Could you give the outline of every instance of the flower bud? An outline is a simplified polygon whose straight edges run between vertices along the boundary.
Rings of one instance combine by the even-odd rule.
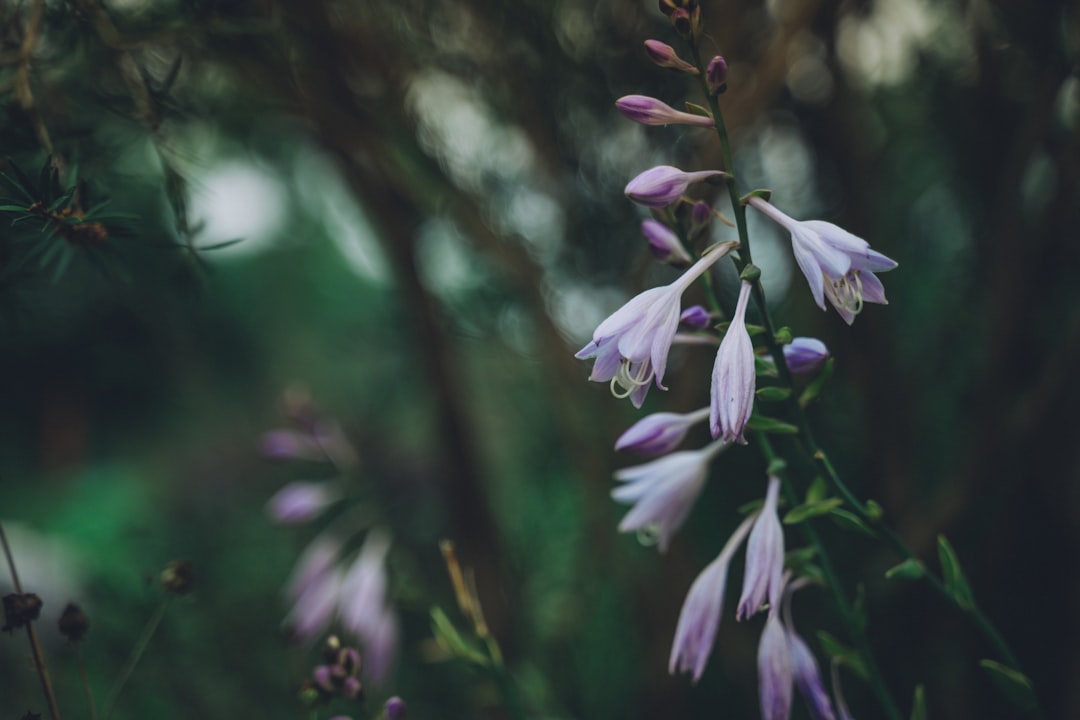
[[[350,676],[344,680],[341,691],[343,697],[350,700],[355,700],[359,698],[362,692],[362,684],[356,677]]]
[[[624,192],[633,202],[649,207],[662,208],[675,202],[680,199],[690,183],[704,180],[711,177],[725,175],[720,171],[703,171],[687,173],[673,166],[658,166],[643,172],[628,183]]]
[[[59,619],[58,624],[61,635],[73,643],[78,643],[85,635],[89,627],[89,620],[85,613],[75,603],[68,603],[64,609]]]
[[[681,313],[679,320],[681,324],[696,330],[702,330],[706,328],[711,324],[712,320],[710,313],[701,305],[695,305],[688,308]]]
[[[650,60],[658,66],[692,74],[698,74],[699,70],[689,63],[681,59],[672,47],[657,40],[645,40],[645,51]]]
[[[721,56],[717,55],[711,59],[706,69],[706,81],[710,90],[714,95],[723,93],[726,89],[726,83],[728,71],[728,66],[726,60]]]
[[[691,427],[696,423],[708,418],[708,409],[692,413],[682,414],[664,412],[652,414],[638,421],[621,435],[615,445],[616,450],[626,450],[647,455],[659,455],[671,452],[682,442]]]
[[[649,245],[650,251],[656,259],[662,262],[680,265],[689,264],[691,259],[676,234],[664,224],[652,219],[647,219],[642,221],[641,229]]]
[[[184,595],[190,592],[194,581],[193,567],[190,561],[178,560],[170,563],[161,574],[160,581],[163,588],[168,592],[178,595]]]
[[[712,118],[700,115],[679,111],[654,98],[640,95],[629,95],[618,99],[615,104],[618,110],[629,119],[644,125],[656,126],[674,124],[692,125],[702,127],[711,127],[715,124]]]
[[[804,337],[795,337],[790,344],[783,347],[783,354],[790,372],[797,376],[804,376],[816,374],[831,355],[824,343],[816,338]]]
[[[404,720],[406,713],[406,704],[399,696],[393,696],[386,701],[383,710],[386,720]]]
[[[38,595],[31,593],[12,593],[3,597],[2,603],[5,619],[5,624],[0,630],[9,631],[19,628],[38,618],[43,604]]]

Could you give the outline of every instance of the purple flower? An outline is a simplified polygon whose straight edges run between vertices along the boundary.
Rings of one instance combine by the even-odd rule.
[[[726,88],[726,83],[728,71],[728,66],[726,60],[721,56],[717,55],[712,58],[708,64],[706,70],[706,81],[711,92],[717,94],[724,92]]]
[[[882,284],[874,273],[892,270],[898,265],[895,261],[871,249],[866,241],[830,223],[822,221],[796,221],[759,197],[749,199],[749,204],[768,216],[791,233],[793,250],[797,263],[807,280],[816,303],[824,311],[826,297],[849,326],[862,308],[864,302],[887,304]]]
[[[712,321],[712,316],[705,308],[700,305],[694,305],[683,311],[680,316],[680,323],[690,328],[698,330],[702,330],[708,327]]]
[[[264,433],[261,439],[261,451],[263,455],[273,459],[288,459],[321,460],[326,459],[326,454],[315,438],[309,434],[295,431],[282,429]]]
[[[699,680],[714,646],[715,637],[722,614],[728,567],[732,556],[745,538],[753,520],[752,516],[743,521],[729,539],[720,553],[697,577],[688,593],[679,617],[669,662],[669,673],[690,672],[695,683]]]
[[[700,171],[688,173],[671,166],[658,166],[643,172],[634,178],[625,188],[625,194],[634,202],[647,207],[662,208],[679,200],[686,191],[690,183],[704,180],[708,178],[726,175],[720,171]]]
[[[337,609],[338,593],[341,581],[341,573],[334,568],[310,579],[300,592],[289,616],[286,620],[286,624],[298,638],[307,641],[318,635],[328,627]]]
[[[691,259],[678,237],[672,230],[662,223],[653,219],[646,219],[642,221],[641,229],[649,245],[651,253],[657,260],[678,265],[690,264]]]
[[[341,499],[341,492],[335,487],[324,482],[293,482],[281,488],[268,502],[268,511],[275,521],[281,524],[292,524],[305,523],[321,514],[327,507]]]
[[[384,703],[383,712],[387,720],[404,720],[406,713],[406,704],[399,696],[393,696]]]
[[[644,42],[646,53],[650,60],[659,66],[676,70],[692,74],[698,74],[699,72],[697,68],[680,58],[672,47],[666,44],[656,40],[651,39]]]
[[[787,634],[779,618],[779,612],[774,608],[769,614],[760,640],[758,656],[759,690],[762,720],[789,720],[793,687],[793,670]]]
[[[745,318],[751,287],[749,282],[743,281],[734,315],[717,352],[712,378],[710,425],[713,437],[745,444],[744,429],[752,413],[756,378],[755,374],[753,346],[745,326]]]
[[[827,693],[823,685],[819,669],[811,651],[803,640],[789,624],[786,629],[795,684],[808,706],[814,720],[835,720],[835,715]]]
[[[787,366],[793,375],[800,376],[816,374],[831,355],[824,343],[816,338],[806,337],[794,337],[790,344],[783,346],[783,353]]]
[[[756,613],[767,597],[770,604],[770,612],[778,608],[783,586],[784,540],[782,527],[777,512],[780,479],[772,475],[769,479],[765,503],[755,523],[748,540],[743,588],[736,614],[737,619],[742,620],[750,617]]]
[[[644,125],[655,126],[674,124],[692,125],[702,127],[712,127],[715,121],[710,117],[679,111],[657,99],[641,95],[629,95],[618,99],[615,104],[618,110],[629,119]]]
[[[593,339],[574,356],[580,359],[596,358],[589,380],[599,382],[610,382],[613,393],[620,397],[629,396],[635,407],[640,407],[652,382],[659,388],[666,389],[662,384],[669,351],[678,326],[681,296],[688,286],[715,262],[734,247],[736,243],[724,243],[711,249],[679,278],[669,285],[650,289],[636,296],[600,324],[593,333]]]
[[[390,666],[396,649],[397,632],[395,615],[388,606],[386,597],[388,581],[385,566],[385,558],[390,546],[389,538],[381,531],[373,530],[369,534],[358,554],[343,579],[340,590],[340,617],[345,628],[362,642],[364,650],[365,665],[375,683],[381,682]]]
[[[623,532],[645,529],[655,530],[659,552],[665,552],[673,534],[685,520],[704,485],[710,461],[727,445],[723,442],[717,441],[699,450],[676,452],[645,464],[622,469],[615,473],[615,479],[626,484],[614,489],[611,494],[614,500],[634,505],[620,523],[619,530]]]
[[[684,414],[661,412],[647,416],[633,425],[620,436],[615,445],[615,450],[626,450],[647,455],[656,455],[665,454],[672,451],[682,442],[691,426],[706,419],[709,412],[707,407],[692,413]]]

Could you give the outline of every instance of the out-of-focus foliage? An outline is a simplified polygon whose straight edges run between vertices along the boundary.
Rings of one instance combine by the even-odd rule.
[[[622,186],[636,173],[659,162],[697,170],[719,165],[714,147],[697,129],[643,128],[617,116],[612,101],[625,93],[651,94],[677,106],[694,98],[690,84],[646,61],[644,39],[678,40],[653,3],[618,0],[313,0],[29,1],[0,7],[0,172],[0,371],[4,380],[0,506],[22,573],[54,619],[69,599],[83,603],[93,623],[82,648],[96,696],[103,699],[160,596],[152,578],[175,557],[194,561],[196,592],[173,603],[123,694],[116,717],[300,717],[296,693],[317,653],[286,642],[281,588],[312,530],[273,527],[263,505],[278,487],[312,468],[273,465],[257,456],[260,433],[282,423],[281,392],[299,386],[346,429],[360,456],[361,494],[395,529],[390,565],[404,629],[398,674],[388,688],[368,690],[371,710],[390,691],[405,697],[413,717],[503,717],[491,682],[462,663],[442,662],[430,639],[429,606],[455,607],[436,541],[450,536],[476,577],[488,619],[534,717],[564,718],[754,717],[756,624],[722,623],[715,656],[699,686],[665,674],[678,608],[694,576],[733,528],[736,505],[758,497],[762,470],[753,452],[732,451],[666,557],[615,533],[620,510],[609,498],[613,440],[636,416],[596,386],[570,354],[624,297],[669,276],[653,268]],[[755,251],[782,322],[828,342],[837,368],[815,411],[822,440],[861,496],[875,498],[927,564],[935,562],[937,534],[950,536],[978,601],[1012,642],[1052,718],[1077,716],[1077,583],[1071,569],[1079,541],[1076,368],[1079,360],[1080,82],[1076,70],[1079,17],[1069,2],[883,0],[819,2],[704,2],[707,32],[731,65],[723,109],[737,146],[736,173],[799,217],[824,217],[858,233],[901,264],[886,280],[891,306],[869,308],[852,329],[814,309],[779,237],[761,222]],[[883,578],[896,558],[823,523],[851,583],[864,578],[872,639],[897,697],[924,682],[931,717],[1003,717],[991,680],[974,662],[987,649],[923,588]],[[19,637],[0,636],[0,716],[43,707]],[[80,716],[82,697],[71,649],[46,631],[46,650],[67,717]],[[795,619],[808,638],[836,622],[824,593],[808,594]],[[698,383],[675,383],[646,407],[684,411],[705,405]],[[712,357],[689,351],[673,355],[673,373],[707,377]],[[845,690],[856,717],[872,714],[864,687],[845,676]]]

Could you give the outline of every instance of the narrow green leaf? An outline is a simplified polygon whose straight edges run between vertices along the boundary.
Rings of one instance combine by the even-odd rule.
[[[825,363],[816,377],[808,384],[799,397],[799,403],[801,407],[805,408],[819,396],[827,383],[833,372],[834,366],[834,359],[830,357]]]
[[[758,197],[767,201],[771,198],[771,190],[765,189],[755,189],[744,195],[740,199],[740,203],[745,206],[751,198]]]
[[[815,477],[808,489],[806,494],[805,501],[808,504],[818,502],[826,498],[827,486],[823,477],[819,475]]]
[[[774,336],[776,343],[782,346],[792,343],[793,335],[791,328],[787,326],[784,326],[777,330]]]
[[[884,576],[888,579],[915,580],[924,576],[926,571],[924,565],[918,560],[914,558],[909,558],[886,571]]]
[[[226,248],[243,242],[246,238],[238,238],[220,242],[205,246],[202,246],[195,248],[199,251],[211,251]]]
[[[59,255],[58,261],[52,275],[52,281],[55,285],[61,278],[66,271],[72,260],[75,254],[75,250],[69,246],[64,246]]]
[[[838,525],[846,529],[863,533],[871,537],[875,537],[873,533],[870,529],[859,517],[848,511],[841,508],[833,508],[829,514]]]
[[[27,213],[27,207],[18,205],[0,205],[0,211],[9,212],[16,212]]]
[[[926,709],[925,690],[923,685],[920,684],[915,687],[913,701],[911,716],[911,720],[928,720],[927,710]]]
[[[1003,694],[1018,707],[1025,710],[1035,707],[1037,703],[1032,684],[1029,678],[1021,672],[989,659],[983,659],[978,664],[985,669]]]
[[[871,499],[868,499],[865,504],[865,508],[867,513],[871,519],[876,521],[881,519],[883,517],[884,511],[880,504]]]
[[[759,388],[755,393],[757,399],[762,401],[771,402],[781,401],[787,399],[791,394],[790,388],[774,386]]]
[[[845,665],[854,673],[864,680],[868,680],[869,675],[861,657],[854,649],[848,647],[825,631],[818,631],[817,635],[827,656]]]
[[[470,645],[460,634],[441,608],[436,606],[431,609],[430,613],[432,620],[432,630],[436,640],[442,647],[456,656],[482,666],[486,666],[488,660],[484,654]]]
[[[748,421],[747,428],[751,430],[777,434],[798,434],[799,430],[796,426],[777,419],[754,414]]]
[[[939,557],[942,569],[944,583],[947,590],[961,608],[970,609],[974,607],[973,594],[961,568],[958,558],[954,550],[944,535],[938,535],[938,542]]]
[[[0,173],[0,180],[10,188],[18,195],[28,202],[26,204],[31,204],[36,200],[28,187],[4,173]]]
[[[757,511],[763,506],[764,500],[760,498],[746,503],[737,508],[738,513],[745,516]]]
[[[783,523],[787,525],[792,525],[800,523],[812,518],[828,514],[836,508],[843,504],[843,500],[839,498],[830,498],[812,503],[806,503],[795,507],[786,514],[783,519]]]
[[[706,117],[712,117],[710,112],[704,107],[691,102],[686,102],[685,105],[688,113]]]
[[[755,374],[764,377],[777,377],[778,375],[774,363],[760,356],[754,355],[755,370]]]

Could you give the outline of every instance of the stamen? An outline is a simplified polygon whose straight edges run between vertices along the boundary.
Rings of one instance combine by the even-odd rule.
[[[629,359],[623,358],[620,362],[619,369],[611,380],[610,387],[613,396],[619,399],[626,398],[637,389],[650,383],[654,375],[651,365],[651,361],[647,360],[640,363],[635,373],[632,373],[632,365]]]
[[[863,308],[862,285],[859,271],[854,271],[836,280],[826,277],[827,282],[826,287],[830,301],[839,309],[843,309],[855,315],[859,314]]]

